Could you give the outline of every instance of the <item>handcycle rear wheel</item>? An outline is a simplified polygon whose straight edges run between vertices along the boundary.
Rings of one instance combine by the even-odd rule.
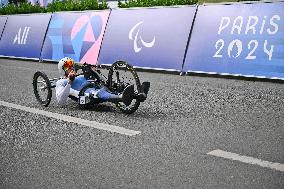
[[[134,113],[138,108],[140,104],[140,102],[135,96],[136,95],[140,93],[141,84],[137,73],[133,67],[131,65],[124,61],[115,61],[117,62],[113,63],[109,70],[107,83],[108,87],[111,91],[112,92],[118,93],[122,93],[124,89],[128,86],[133,84],[134,86],[134,91],[135,91],[134,98],[131,104],[127,106],[123,102],[119,102],[116,104],[117,106],[123,113],[130,114]]]
[[[37,71],[34,75],[33,78],[33,88],[35,96],[38,102],[42,105],[46,107],[49,105],[52,97],[51,83],[47,76],[44,72]]]

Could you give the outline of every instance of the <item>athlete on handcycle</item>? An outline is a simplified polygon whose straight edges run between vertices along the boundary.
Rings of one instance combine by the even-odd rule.
[[[91,83],[82,75],[77,75],[74,62],[71,58],[65,57],[59,61],[58,66],[59,71],[64,77],[56,82],[56,95],[57,101],[59,105],[65,105],[67,101],[68,97],[74,97],[78,99],[83,88]],[[134,97],[134,86],[130,85],[125,88],[121,94],[114,94],[108,90],[108,88],[104,86],[97,86],[93,84],[92,87],[89,87],[85,90],[83,95],[92,96],[92,99],[97,99],[103,102],[115,102],[113,103],[123,102],[126,106],[130,105]]]

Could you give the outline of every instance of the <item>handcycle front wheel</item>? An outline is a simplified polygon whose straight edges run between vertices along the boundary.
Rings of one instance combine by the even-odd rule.
[[[50,103],[52,96],[51,83],[47,76],[44,72],[37,71],[34,75],[33,78],[33,88],[35,96],[38,102],[43,106],[47,107]]]
[[[116,103],[117,106],[123,113],[130,114],[134,113],[138,108],[140,104],[140,102],[135,96],[136,95],[140,93],[141,84],[137,73],[133,67],[131,65],[124,61],[115,61],[117,62],[113,63],[109,70],[107,83],[108,87],[111,91],[111,92],[118,93],[122,93],[125,88],[130,85],[134,85],[134,94],[134,98],[130,105],[126,105],[122,102],[120,102]]]

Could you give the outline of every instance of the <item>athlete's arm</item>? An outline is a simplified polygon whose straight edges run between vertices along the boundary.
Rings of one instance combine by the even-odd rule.
[[[65,105],[67,101],[68,97],[70,93],[71,86],[70,82],[69,84],[68,82],[66,86],[64,86],[64,80],[61,79],[56,82],[56,96],[58,104],[61,106]]]

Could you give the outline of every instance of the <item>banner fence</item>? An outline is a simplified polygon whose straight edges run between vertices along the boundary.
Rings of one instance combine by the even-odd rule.
[[[284,78],[284,2],[278,2],[276,3],[235,4],[229,5],[213,5],[199,6],[192,34],[190,41],[185,63],[182,71],[190,72],[211,73],[225,75],[238,75],[250,77],[279,78]]]
[[[44,44],[41,55],[41,59],[46,60],[50,60],[57,61],[64,57],[69,57],[73,59],[77,62],[96,64],[99,52],[105,29],[109,15],[109,11],[89,11],[87,12],[76,12],[54,13],[50,22]]]
[[[71,57],[77,62],[96,64],[111,64],[118,60],[124,60],[138,68],[154,70],[175,71],[226,75],[280,79],[284,79],[284,2],[262,3],[257,2],[252,4],[238,3],[229,5],[215,4],[195,6],[181,6],[177,7],[120,9],[97,11],[73,12],[61,12],[50,14],[40,14],[0,16],[0,56],[40,59],[57,61],[66,56]]]
[[[34,59],[39,59],[42,45],[44,40],[45,34],[52,14],[34,14],[32,15],[13,15],[9,16],[0,42],[0,55],[4,56],[13,57],[29,58]]]
[[[181,71],[185,51],[196,8],[196,6],[185,6],[187,7],[166,8],[122,9],[112,10],[100,52],[99,61],[100,64],[110,64],[118,60],[124,60],[135,66],[140,68],[149,69],[177,71]]]

